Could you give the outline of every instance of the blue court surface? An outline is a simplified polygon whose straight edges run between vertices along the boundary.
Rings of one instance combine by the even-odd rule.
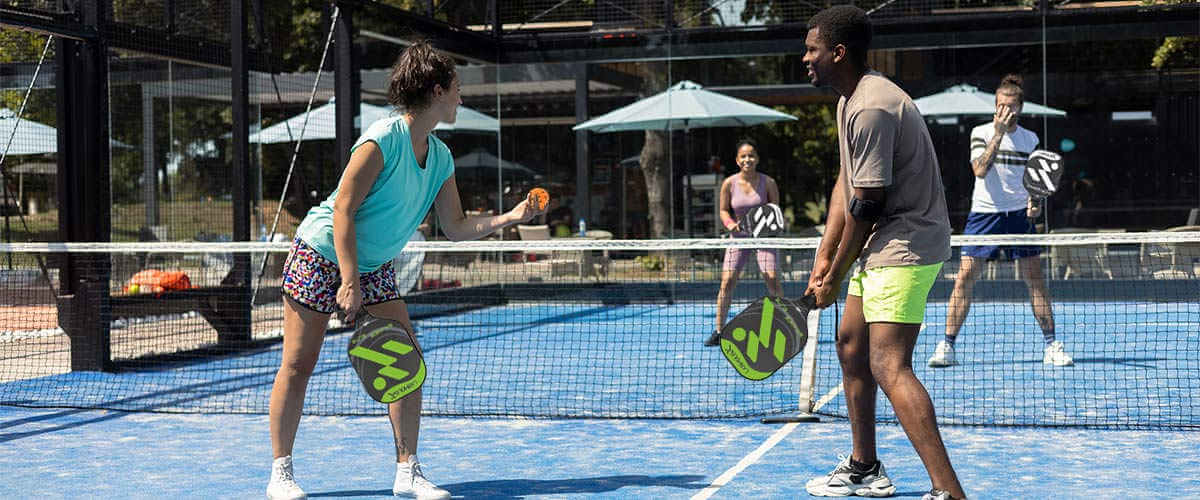
[[[602,305],[589,303],[495,307],[416,322],[432,375],[426,383],[425,411],[441,414],[524,414],[594,418],[539,419],[499,417],[433,416],[423,418],[420,453],[429,477],[459,498],[805,498],[803,482],[832,468],[849,443],[832,337],[837,314],[821,315],[815,397],[826,415],[819,424],[764,425],[742,415],[785,412],[796,407],[801,362],[795,360],[766,382],[742,381],[715,350],[699,345],[712,321],[713,305],[705,303]],[[923,365],[944,330],[945,304],[932,303],[913,359],[918,375],[930,389],[943,421],[998,424],[980,427],[944,426],[941,432],[971,498],[1180,498],[1198,493],[1200,433],[1195,431],[1200,310],[1195,304],[1056,303],[1060,337],[1076,357],[1074,368],[1054,368],[1041,364],[1041,337],[1027,303],[977,303],[960,339],[960,366],[935,371]],[[0,498],[262,498],[271,458],[265,400],[280,359],[278,343],[236,354],[137,367],[113,373],[77,372],[2,383],[0,423]],[[385,417],[347,414],[379,414],[383,408],[365,397],[345,358],[348,333],[329,335],[310,386],[295,453],[297,478],[313,497],[378,498],[390,496],[392,439]],[[899,425],[880,424],[879,452],[902,497],[918,497],[929,488],[928,478]],[[1082,424],[1156,428],[1148,431],[1009,426],[1033,423],[1066,426]],[[136,411],[27,408],[25,406],[90,405]],[[879,418],[891,418],[891,408],[880,396]],[[659,418],[714,415],[718,420]]]
[[[423,419],[420,455],[430,477],[458,498],[687,498],[712,492],[712,498],[804,498],[803,481],[828,470],[850,445],[845,421],[799,425],[755,459],[754,452],[787,427],[750,421],[477,419],[432,417]],[[262,498],[271,462],[265,415],[193,415],[35,409],[0,407],[0,496],[7,498]],[[1177,431],[1100,431],[1024,428],[951,427],[942,430],[952,458],[971,498],[1195,498],[1200,433]],[[312,498],[389,498],[392,476],[391,436],[383,417],[304,417],[296,447],[296,474]],[[880,454],[902,497],[918,497],[930,486],[919,462],[898,425],[881,425],[879,435]],[[704,489],[745,460],[744,467],[714,491]]]
[[[944,339],[947,308],[944,302],[929,304],[914,354],[913,368],[934,398],[940,421],[967,424],[1080,426],[1196,426],[1200,397],[1195,381],[1200,380],[1200,304],[1193,302],[1057,302],[1053,304],[1057,336],[1074,358],[1074,366],[1061,368],[1043,364],[1044,339],[1028,301],[974,303],[955,343],[959,366],[937,369],[925,366],[937,343]],[[834,347],[823,343],[832,340],[823,315],[821,346],[818,352],[817,390],[830,399],[822,411],[845,416],[845,401],[838,389],[840,372]],[[890,405],[881,397],[878,411],[881,419],[895,419]]]

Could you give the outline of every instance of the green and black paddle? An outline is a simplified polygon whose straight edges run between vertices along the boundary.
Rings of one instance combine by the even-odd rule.
[[[726,324],[720,333],[720,348],[726,359],[740,375],[749,380],[761,380],[766,379],[787,363],[790,359],[803,350],[808,334],[807,318],[810,311],[815,308],[815,298],[809,294],[798,300],[768,296],[758,299]]]
[[[356,329],[349,342],[348,351],[350,362],[367,392],[372,399],[385,404],[394,402],[419,389],[425,380],[426,370],[421,353],[415,346],[415,338],[398,322],[390,319],[376,318],[364,313],[358,316]]]

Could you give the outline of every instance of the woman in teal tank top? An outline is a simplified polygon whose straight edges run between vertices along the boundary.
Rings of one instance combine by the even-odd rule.
[[[300,420],[307,385],[315,366],[331,313],[340,308],[351,318],[363,307],[374,317],[396,320],[413,332],[406,306],[397,289],[390,259],[397,255],[433,206],[445,234],[452,240],[475,240],[512,224],[528,221],[541,213],[526,201],[500,216],[466,217],[462,208],[451,153],[431,132],[438,122],[454,123],[460,103],[459,84],[453,61],[423,41],[405,49],[393,67],[389,87],[389,103],[408,110],[404,115],[372,123],[352,148],[352,155],[334,193],[310,211],[300,225],[283,273],[284,309],[284,336],[281,365],[275,379],[270,402],[270,432],[274,459],[267,496],[274,499],[306,498],[292,474],[292,449]],[[449,493],[426,480],[416,457],[421,405],[420,389],[387,407],[395,440],[397,471],[392,491],[395,495],[424,498],[450,498]]]

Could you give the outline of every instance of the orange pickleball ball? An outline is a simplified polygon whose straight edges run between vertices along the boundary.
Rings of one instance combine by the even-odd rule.
[[[528,197],[530,205],[534,207],[538,210],[545,210],[550,199],[549,194],[545,189],[538,187],[532,189],[529,193]]]

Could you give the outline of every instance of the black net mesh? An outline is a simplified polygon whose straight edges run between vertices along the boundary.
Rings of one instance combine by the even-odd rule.
[[[846,414],[833,338],[841,316],[837,307],[821,312],[812,358],[798,357],[764,382],[742,380],[715,349],[701,346],[713,329],[722,257],[730,240],[681,240],[666,242],[582,240],[548,243],[414,243],[392,263],[430,369],[424,395],[426,413],[449,415],[514,415],[544,417],[706,418],[777,414],[814,406],[820,414]],[[1123,236],[1033,237],[1020,243],[1041,252],[1035,273],[1043,276],[1063,356],[1049,356],[1021,269],[1010,261],[984,265],[975,284],[970,314],[958,336],[956,366],[926,367],[944,333],[958,263],[945,265],[931,292],[913,362],[945,422],[965,424],[1121,427],[1195,427],[1199,415],[1190,382],[1200,373],[1194,327],[1200,320],[1200,298],[1195,281],[1200,255],[1193,232]],[[134,246],[100,252],[12,251],[13,267],[3,273],[5,329],[0,350],[6,381],[0,385],[0,402],[31,406],[71,406],[182,412],[266,412],[270,386],[279,364],[282,309],[279,287],[285,243],[260,252],[229,244]],[[336,318],[309,386],[307,412],[318,414],[375,414],[385,410],[362,393],[345,353],[349,333]],[[807,281],[815,240],[792,240],[779,253],[777,270],[787,296],[798,297]],[[35,262],[40,256],[52,265],[74,259],[83,292],[54,303],[50,287],[62,287],[62,275],[53,267],[44,275]],[[757,265],[751,262],[732,295],[731,317],[765,291]],[[261,263],[265,255],[268,273],[248,286],[237,286],[238,262]],[[880,399],[880,419],[893,418],[885,399]],[[811,395],[801,389],[807,377],[815,381]]]

